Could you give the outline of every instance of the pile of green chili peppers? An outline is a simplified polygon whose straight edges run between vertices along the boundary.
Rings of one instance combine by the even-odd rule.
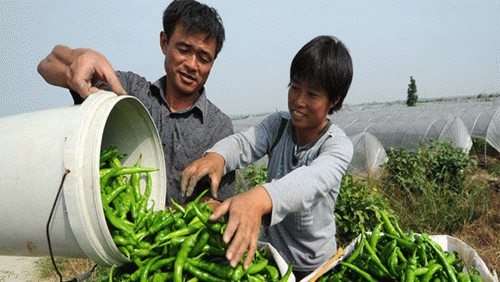
[[[224,217],[216,222],[209,222],[208,219],[213,211],[209,206],[210,202],[198,203],[208,190],[183,207],[174,202],[175,208],[154,211],[153,206],[147,207],[152,187],[151,173],[157,169],[140,166],[141,156],[133,167],[123,167],[120,160],[126,155],[119,155],[116,147],[110,146],[100,153],[100,183],[103,209],[113,241],[130,262],[120,266],[113,265],[110,270],[109,281],[167,281],[184,282],[207,281],[211,282],[226,281],[247,281],[251,282],[268,281],[286,282],[291,275],[293,262],[289,266],[285,274],[281,277],[275,262],[264,248],[258,250],[247,270],[243,268],[243,260],[233,269],[224,255],[228,246],[221,240],[226,224]],[[145,173],[146,187],[142,193],[141,180]]]
[[[353,252],[346,260],[340,261],[337,266],[317,280],[318,282],[343,281],[368,281],[372,282],[379,281],[422,282],[440,282],[447,281],[460,282],[469,281],[473,282],[482,281],[478,271],[474,267],[465,268],[463,259],[459,258],[457,252],[445,251],[425,233],[419,235],[411,231],[407,234],[403,233],[396,219],[389,219],[386,213],[380,212],[381,221],[369,235],[362,227],[362,232]]]

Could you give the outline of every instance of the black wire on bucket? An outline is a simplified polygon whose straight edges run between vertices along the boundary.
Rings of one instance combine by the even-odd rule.
[[[70,170],[66,168],[59,188],[55,199],[50,213],[46,228],[46,232],[49,250],[51,259],[54,267],[59,277],[59,281],[63,282],[62,275],[58,269],[54,258],[51,244],[49,228],[52,217],[63,186],[64,181],[66,177],[70,172]],[[71,280],[67,281],[68,282],[79,282],[84,280],[90,277],[92,273],[95,269],[96,269],[97,265],[96,263],[91,270]]]

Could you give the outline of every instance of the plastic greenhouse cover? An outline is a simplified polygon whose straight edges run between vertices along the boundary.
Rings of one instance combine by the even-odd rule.
[[[467,129],[472,138],[477,139],[484,140],[494,148],[500,152],[500,98],[486,100],[474,99],[440,102],[434,102],[420,103],[414,107],[410,107],[400,104],[379,104],[360,107],[362,106],[345,107],[340,111],[331,116],[335,124],[341,122],[345,124],[360,122],[387,123],[400,120],[407,122],[409,126],[419,126],[415,124],[422,124],[422,119],[448,119],[455,116],[460,118]]]
[[[404,149],[410,151],[417,151],[420,143],[429,143],[430,139],[436,140],[449,141],[456,147],[462,149],[467,154],[472,146],[472,140],[466,126],[460,118],[451,116],[446,119],[438,117],[427,117],[415,118],[408,116],[404,116],[396,117],[382,121],[372,120],[374,121],[357,120],[346,123],[340,116],[335,116],[334,121],[339,127],[345,131],[348,136],[352,136],[364,132],[369,132],[378,138],[387,152],[392,148],[399,149]]]
[[[367,132],[363,132],[349,137],[353,143],[354,153],[352,159],[347,169],[351,173],[361,176],[376,175],[380,175],[382,170],[380,165],[387,162],[388,158],[385,150],[383,146],[380,142],[377,137]]]

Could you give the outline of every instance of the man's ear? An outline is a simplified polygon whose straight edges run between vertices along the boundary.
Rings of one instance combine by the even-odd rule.
[[[168,45],[168,40],[167,36],[164,31],[161,31],[160,34],[160,46],[164,55],[168,54],[167,53]]]

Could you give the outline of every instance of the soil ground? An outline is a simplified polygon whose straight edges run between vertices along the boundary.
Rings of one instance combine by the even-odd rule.
[[[26,281],[35,282],[50,281],[41,279],[37,276],[39,275],[36,263],[37,260],[42,259],[38,257],[10,256],[0,256],[0,282],[11,282]]]

